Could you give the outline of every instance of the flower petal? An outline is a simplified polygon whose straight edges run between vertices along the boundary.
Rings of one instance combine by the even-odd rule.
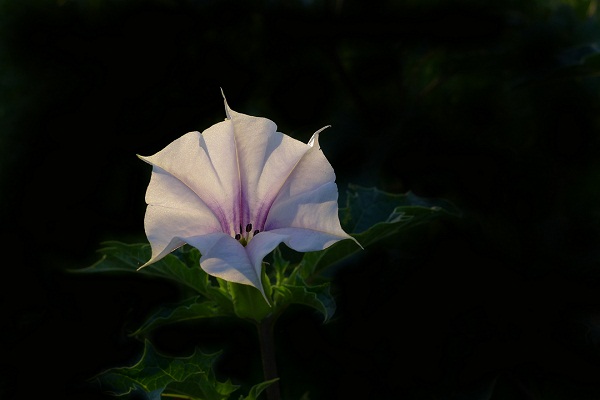
[[[309,141],[310,148],[297,164],[280,191],[271,208],[265,224],[265,230],[289,236],[285,243],[291,248],[298,251],[312,251],[321,250],[342,239],[354,239],[343,231],[340,224],[337,205],[338,193],[333,169],[320,149],[318,141],[319,130]]]
[[[254,286],[266,297],[262,286],[261,279],[262,257],[257,264],[254,256],[250,256],[246,248],[229,235],[222,233],[216,233],[212,234],[189,238],[185,241],[198,249],[202,255],[200,259],[200,266],[207,274],[221,278],[227,281]]]
[[[298,162],[311,147],[276,130],[277,126],[270,119],[250,116],[236,112],[230,109],[225,101],[227,114],[233,124],[239,163],[240,178],[242,194],[242,218],[240,222],[243,226],[250,223],[257,229],[263,231],[266,218],[270,208],[280,189]]]
[[[158,260],[185,243],[185,238],[221,231],[220,223],[210,208],[187,186],[181,181],[159,167],[154,165],[149,185],[146,192],[146,201],[148,205],[145,216],[144,222],[146,234],[152,248],[152,257],[143,267]]]
[[[263,258],[272,251],[282,242],[287,239],[287,236],[272,232],[261,232],[260,234],[256,235],[251,239],[246,247],[246,249],[249,258],[257,271],[261,271]]]
[[[209,274],[229,281],[256,286],[260,286],[257,273],[253,267],[243,246],[236,240],[227,234],[221,233],[217,233],[209,235],[196,237],[188,239],[188,243],[199,249],[201,254],[200,263],[202,269]]]
[[[321,250],[340,240],[352,238],[342,230],[339,222],[337,201],[338,195],[334,171],[318,146],[318,130],[307,145],[277,131],[276,125],[268,119],[245,115],[231,110],[224,100],[228,119],[212,126],[202,133],[191,132],[176,140],[154,155],[140,158],[153,166],[152,176],[146,195],[147,208],[145,220],[146,233],[152,248],[152,257],[144,266],[156,261],[187,242],[201,252],[200,267],[209,274],[231,282],[255,286],[266,297],[261,280],[263,258],[282,242],[298,251]],[[250,239],[245,248],[234,236],[238,233]]]
[[[342,237],[332,234],[311,229],[301,228],[293,228],[282,228],[267,232],[279,235],[285,237],[285,239],[281,241],[289,247],[297,251],[302,252],[317,251],[322,250],[341,240],[349,238],[355,240],[349,236]]]
[[[180,181],[194,192],[213,213],[220,223],[222,231],[234,235],[236,231],[236,223],[238,219],[240,191],[239,174],[232,125],[230,121],[224,121],[210,127],[201,134],[197,132],[190,132],[171,143],[161,151],[151,156],[140,158],[154,166],[160,168]]]

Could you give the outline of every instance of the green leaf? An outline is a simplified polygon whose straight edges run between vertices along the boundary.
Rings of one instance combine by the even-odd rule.
[[[457,216],[461,213],[449,202],[442,199],[427,199],[419,197],[410,191],[405,194],[396,194],[385,192],[373,187],[367,188],[350,184],[347,191],[346,207],[340,210],[340,219],[345,230],[352,233],[357,234],[368,230],[378,223],[394,223],[401,222],[412,225],[425,222],[432,217],[444,213]]]
[[[230,302],[228,308],[224,309],[217,303],[211,300],[207,300],[200,296],[196,296],[188,299],[180,303],[170,306],[164,306],[151,316],[135,331],[129,335],[137,337],[143,336],[155,329],[162,326],[179,322],[199,320],[207,318],[235,316]]]
[[[228,399],[232,393],[239,389],[239,385],[234,385],[229,379],[224,382],[218,382],[216,385],[206,380],[200,379],[196,379],[196,376],[192,376],[183,382],[174,382],[168,386],[168,390],[163,393],[161,399],[164,400],[171,399],[178,400],[176,399],[219,400]],[[187,397],[194,393],[197,394],[193,397]]]
[[[197,249],[190,246],[184,246],[154,263],[139,270],[137,269],[151,258],[151,249],[148,243],[127,244],[116,241],[108,241],[101,244],[105,245],[97,251],[101,254],[100,260],[86,268],[68,270],[72,273],[83,274],[108,273],[134,273],[150,277],[165,278],[187,286],[196,292],[223,304],[232,301],[227,296],[225,291],[213,286],[209,277],[199,266],[200,255]]]
[[[309,285],[303,281],[301,277],[295,276],[295,284],[289,284],[285,283],[281,285],[273,287],[277,294],[276,298],[277,302],[276,306],[282,308],[288,304],[301,304],[312,308],[320,312],[324,318],[324,322],[328,321],[335,312],[336,306],[334,299],[330,292],[330,284],[326,283],[318,285]]]
[[[259,395],[266,389],[271,385],[279,380],[279,378],[275,378],[275,379],[270,380],[254,385],[251,389],[247,397],[240,397],[240,400],[257,400]]]
[[[392,235],[443,216],[460,216],[458,209],[448,201],[441,199],[429,199],[421,198],[410,192],[403,194],[393,194],[381,191],[376,188],[366,188],[354,185],[349,185],[346,208],[340,209],[340,220],[344,229],[352,235],[364,248]],[[348,257],[361,250],[357,244],[350,240],[343,240],[322,251],[305,253],[295,273],[299,273],[304,279],[309,279],[320,273],[323,269]]]
[[[227,399],[229,393],[236,389],[228,382],[218,382],[214,376],[213,365],[221,353],[205,354],[197,350],[190,357],[169,357],[158,353],[147,339],[146,341],[142,357],[136,364],[130,367],[111,368],[95,376],[92,381],[96,383],[107,393],[114,396],[122,396],[135,394],[142,394],[148,399],[159,399],[173,393],[191,399],[218,400]]]

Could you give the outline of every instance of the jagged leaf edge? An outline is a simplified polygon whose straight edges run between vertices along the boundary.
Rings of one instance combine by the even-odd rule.
[[[173,382],[183,382],[192,376],[198,375],[213,376],[212,367],[216,360],[221,355],[221,351],[208,354],[196,349],[192,355],[185,357],[168,357],[156,351],[154,347],[148,339],[146,339],[141,357],[136,363],[131,366],[109,368],[92,377],[89,382],[94,385],[107,394],[114,396],[125,396],[137,392],[145,393],[148,398],[159,398],[165,389]],[[139,368],[138,374],[143,375],[144,370],[148,361],[165,362],[171,367],[173,363],[179,363],[187,361],[193,361],[186,364],[194,366],[191,370],[184,372],[182,376],[176,378],[173,373],[164,373],[161,380],[159,376],[145,377],[152,385],[147,383],[143,385],[142,380],[133,378],[121,372],[126,371],[133,371]],[[151,368],[165,372],[164,368],[153,366]],[[117,375],[121,373],[121,377],[112,377],[111,374]],[[123,378],[123,382],[119,383],[117,382]],[[221,384],[221,383],[215,380],[216,383]]]

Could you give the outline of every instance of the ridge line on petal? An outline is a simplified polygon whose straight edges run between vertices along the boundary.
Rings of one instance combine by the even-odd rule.
[[[238,148],[238,144],[235,133],[235,129],[233,121],[228,111],[230,109],[225,98],[226,113],[228,117],[231,122],[232,136],[234,143],[236,164],[237,168],[237,176],[239,192],[238,193],[238,204],[233,206],[237,206],[238,217],[238,221],[232,221],[233,225],[232,229],[235,231],[237,224],[240,224],[243,218],[243,213],[244,207],[242,182],[240,164],[239,152]],[[235,214],[233,218],[235,220]]]
[[[262,224],[264,229],[264,223],[266,223],[269,214],[273,205],[281,192],[282,189],[285,185],[292,174],[296,169],[299,163],[305,158],[307,153],[314,149],[313,145],[315,141],[318,143],[318,136],[320,132],[321,132],[332,125],[327,125],[314,133],[309,141],[306,145],[309,147],[301,156],[290,170],[286,177],[282,182],[275,195],[269,205],[264,215],[264,221]],[[321,151],[320,145],[316,151]]]
[[[207,192],[206,195],[209,198],[210,202],[209,202],[195,190],[190,184],[180,177],[154,162],[148,160],[146,159],[153,156],[143,157],[137,156],[144,161],[153,167],[152,173],[155,173],[154,168],[157,168],[180,182],[192,192],[193,192],[196,197],[205,204],[219,222],[224,232],[225,232],[230,228],[226,226],[227,221],[226,214],[221,205],[214,197],[214,196]],[[213,170],[216,172],[215,168],[207,148],[201,145],[204,149]],[[205,144],[204,138],[199,131],[189,132],[190,133],[197,133],[200,141]],[[220,184],[221,182],[219,175],[215,174]],[[236,149],[236,156],[237,154],[237,147]]]

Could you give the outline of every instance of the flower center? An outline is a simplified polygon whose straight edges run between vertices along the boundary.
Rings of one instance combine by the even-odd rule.
[[[253,225],[250,223],[245,226],[245,232],[242,228],[242,224],[239,225],[239,231],[240,232],[235,235],[235,239],[239,241],[244,247],[248,244],[252,237],[256,236],[260,231],[255,229],[253,233],[252,230]]]

